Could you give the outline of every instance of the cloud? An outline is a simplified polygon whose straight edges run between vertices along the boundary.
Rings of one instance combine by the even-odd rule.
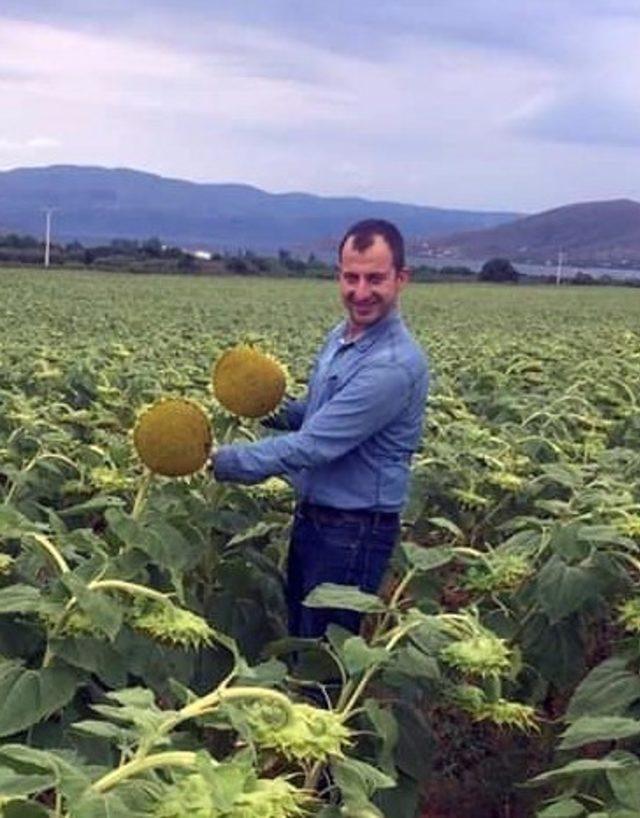
[[[627,100],[598,96],[591,93],[562,95],[542,106],[539,111],[527,118],[523,117],[519,125],[523,133],[531,137],[552,141],[596,146],[601,145],[624,147],[640,147],[640,109]]]
[[[574,56],[570,69],[564,67],[556,71],[554,76],[538,94],[522,104],[508,119],[515,132],[530,137],[552,142],[601,146],[634,147],[640,145],[640,91],[637,81],[640,71],[640,53],[636,45],[640,40],[640,11],[633,17],[624,14],[621,2],[618,15],[580,32],[580,37],[575,34],[568,40]]]
[[[621,195],[640,184],[640,164],[623,146],[636,143],[640,28],[636,0],[465,0],[403,1],[298,3],[291,0],[183,1],[179,14],[171,0],[91,0],[60,0],[49,9],[34,0],[4,0],[0,28],[0,86],[3,98],[0,144],[2,164],[68,163],[128,166],[196,180],[246,182],[276,191],[295,189],[465,207],[530,209],[582,197]],[[607,174],[594,172],[606,155]]]
[[[43,150],[60,147],[59,141],[50,137],[38,136],[36,137],[31,137],[23,141],[19,141],[8,139],[0,138],[0,151],[14,151],[23,152],[21,151]]]

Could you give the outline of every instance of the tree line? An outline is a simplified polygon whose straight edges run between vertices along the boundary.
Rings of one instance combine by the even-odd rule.
[[[304,259],[283,248],[273,256],[262,255],[250,250],[240,249],[234,252],[203,254],[164,244],[158,237],[141,240],[120,238],[104,244],[86,246],[77,241],[50,244],[50,265],[60,267],[141,273],[156,273],[202,275],[228,275],[332,279],[335,275],[335,266],[320,259],[311,252]],[[447,265],[443,266],[419,265],[412,268],[412,279],[419,282],[456,281],[474,281],[513,284],[556,284],[555,275],[521,275],[508,259],[496,257],[488,260],[478,272],[462,265]],[[43,264],[45,248],[44,242],[31,236],[9,233],[0,236],[0,266],[35,266]],[[613,285],[640,286],[640,279],[615,280],[606,275],[597,278],[580,271],[575,277],[564,279],[563,284],[576,285]]]

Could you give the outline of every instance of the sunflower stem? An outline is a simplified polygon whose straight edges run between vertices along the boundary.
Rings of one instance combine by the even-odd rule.
[[[146,504],[149,489],[154,473],[147,469],[141,481],[135,498],[131,515],[134,520],[138,520]]]

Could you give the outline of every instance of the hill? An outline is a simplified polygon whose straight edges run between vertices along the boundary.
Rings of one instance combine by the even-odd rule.
[[[98,243],[117,238],[139,239],[156,236],[166,242],[188,247],[235,250],[239,248],[273,252],[281,247],[293,249],[331,249],[349,224],[361,218],[382,217],[395,221],[408,237],[425,237],[457,231],[491,227],[515,218],[516,214],[450,210],[353,198],[322,197],[303,193],[272,194],[251,186],[239,184],[201,184],[125,169],[77,166],[54,166],[41,168],[21,168],[0,172],[0,229],[5,232],[25,232],[41,236],[44,220],[43,207],[55,207],[54,232],[56,240]]]
[[[493,256],[506,256],[515,261],[539,263],[555,262],[560,251],[564,252],[565,260],[574,265],[640,266],[640,203],[625,199],[606,201],[579,203],[553,209],[489,229],[457,233],[430,241],[426,250],[428,255],[446,255],[470,259],[481,259]]]

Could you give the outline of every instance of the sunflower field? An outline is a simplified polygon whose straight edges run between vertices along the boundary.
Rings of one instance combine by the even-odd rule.
[[[361,636],[332,626],[323,642],[290,639],[286,633],[283,576],[293,500],[288,484],[276,477],[252,488],[216,483],[200,467],[208,441],[250,441],[269,433],[256,418],[238,418],[214,399],[211,367],[237,345],[252,345],[285,364],[289,394],[303,393],[314,353],[342,312],[331,282],[1,270],[0,274],[0,814],[13,818],[376,818],[525,818],[631,818],[640,812],[640,292],[618,288],[505,287],[473,284],[416,285],[405,294],[403,312],[430,357],[432,380],[422,448],[414,460],[411,496],[403,518],[403,535],[380,597],[342,586],[322,585],[307,598],[308,605],[346,607],[368,614]],[[197,426],[200,442],[178,468],[166,466],[149,413],[173,413],[173,406]],[[136,451],[143,444],[158,452],[161,476],[145,469]]]

